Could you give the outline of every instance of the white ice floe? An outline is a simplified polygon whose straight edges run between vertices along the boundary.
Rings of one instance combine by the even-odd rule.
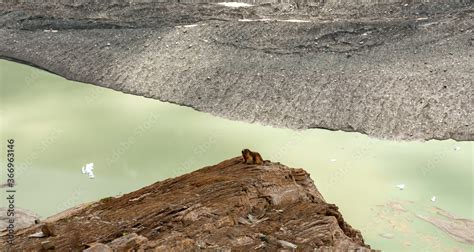
[[[431,199],[432,202],[435,202],[436,200],[436,196],[433,196]]]
[[[405,184],[399,184],[395,186],[401,190],[404,190],[405,186]]]
[[[89,163],[84,167],[83,165],[82,169],[82,173],[85,174],[86,174],[90,177],[88,178],[95,178],[94,174],[93,173],[94,165],[93,163]]]
[[[253,5],[245,3],[237,2],[221,2],[216,4],[222,5],[228,7],[236,8],[241,7],[249,7],[253,6]]]
[[[334,159],[329,160],[332,162],[336,162],[338,160]]]
[[[453,149],[456,151],[462,150],[461,149],[461,147],[459,146],[457,146]]]
[[[380,236],[387,239],[393,239],[395,237],[394,234],[390,233],[380,233],[379,236]]]

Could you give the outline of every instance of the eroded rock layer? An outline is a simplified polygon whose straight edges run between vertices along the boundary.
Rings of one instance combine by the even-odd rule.
[[[48,248],[60,251],[83,249],[90,251],[124,251],[128,249],[153,249],[157,251],[170,251],[200,249],[232,249],[247,251],[256,249],[274,251],[279,248],[318,249],[340,249],[344,251],[351,249],[369,250],[369,246],[365,244],[361,233],[346,222],[336,206],[326,202],[318,191],[310,177],[303,169],[292,169],[278,163],[267,163],[263,165],[249,165],[243,163],[242,158],[238,157],[220,163],[179,177],[159,182],[116,198],[107,198],[51,217],[39,224],[17,232],[14,246],[9,248],[13,251],[35,251]],[[35,234],[40,232],[48,234],[41,238],[33,238],[28,236]]]

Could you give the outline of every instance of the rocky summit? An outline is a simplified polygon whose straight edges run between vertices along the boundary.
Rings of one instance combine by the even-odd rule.
[[[74,251],[78,250],[93,251],[170,251],[204,249],[219,250],[237,250],[241,251],[258,250],[296,249],[316,251],[345,251],[349,250],[370,251],[370,246],[364,243],[361,233],[349,225],[338,210],[336,205],[327,203],[317,189],[308,173],[302,169],[293,169],[279,163],[267,162],[262,165],[244,164],[241,157],[236,157],[182,176],[159,182],[122,196],[106,198],[65,211],[27,228],[17,231],[14,245],[10,251],[36,251],[41,250]]]

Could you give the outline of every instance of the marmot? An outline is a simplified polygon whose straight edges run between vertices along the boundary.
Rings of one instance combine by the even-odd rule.
[[[251,164],[262,165],[264,162],[261,156],[258,152],[253,152],[248,149],[243,149],[242,152],[243,159],[245,164]]]

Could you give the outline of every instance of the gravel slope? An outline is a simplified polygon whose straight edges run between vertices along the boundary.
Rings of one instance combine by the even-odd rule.
[[[0,4],[0,57],[34,65],[65,77],[130,93],[188,106],[226,118],[290,128],[325,128],[333,130],[355,131],[381,138],[402,139],[443,139],[474,140],[472,109],[473,50],[473,5],[471,1],[432,1],[428,3],[421,1],[388,1],[384,4],[374,4],[370,0],[358,5],[350,1],[344,4],[334,0],[323,3],[316,1],[300,1],[296,4],[268,4],[246,8],[229,8],[213,4],[180,4],[144,2],[133,4],[117,1],[109,5],[87,1],[52,1],[48,4],[36,5],[30,3]],[[308,22],[282,22],[289,19],[300,19]],[[270,20],[242,22],[238,19],[255,20],[265,18]]]

